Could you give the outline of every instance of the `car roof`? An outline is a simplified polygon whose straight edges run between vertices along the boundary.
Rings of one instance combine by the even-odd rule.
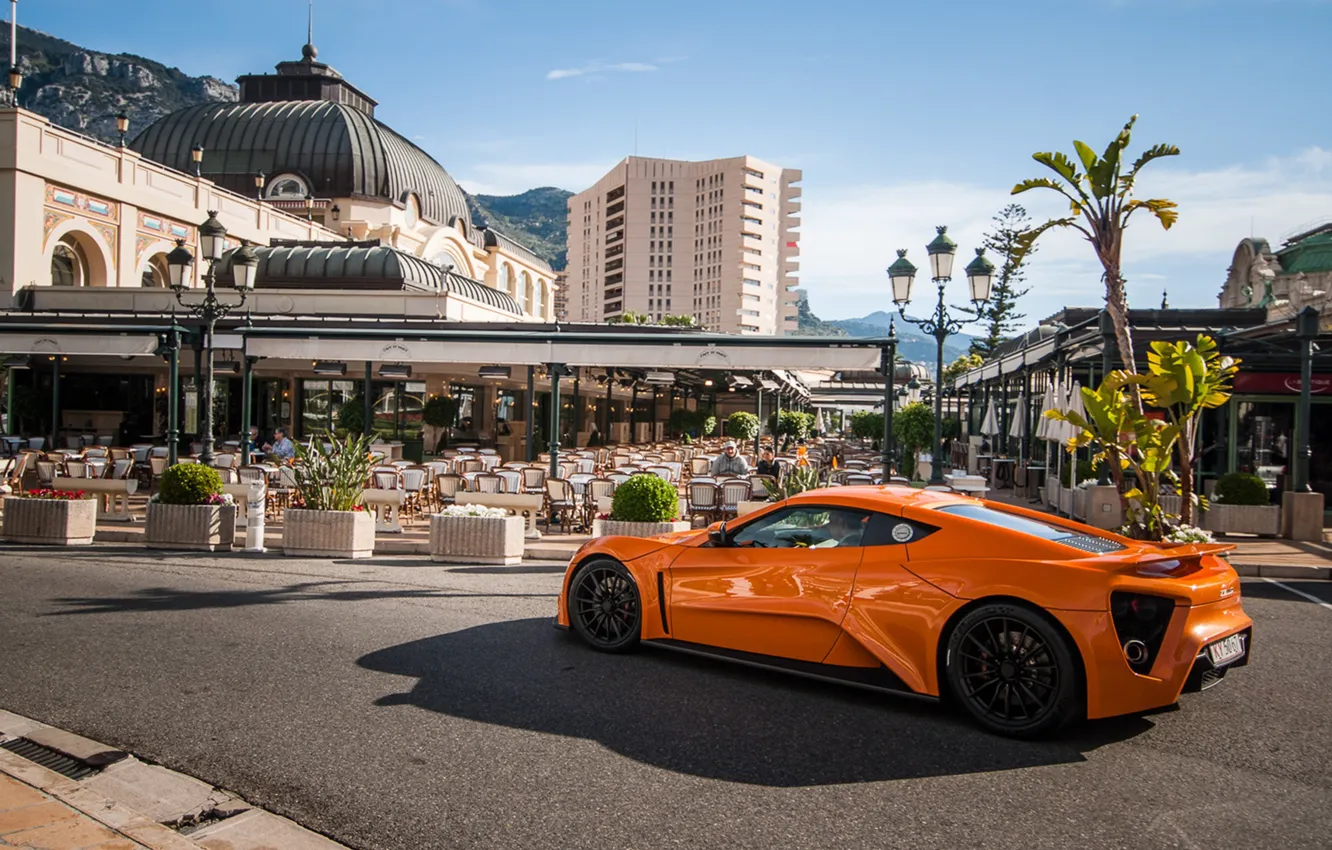
[[[945,504],[976,503],[975,499],[951,491],[929,490],[899,485],[858,485],[816,489],[793,495],[787,500],[788,504],[817,503],[846,505],[900,514],[903,507],[910,506],[930,508]]]

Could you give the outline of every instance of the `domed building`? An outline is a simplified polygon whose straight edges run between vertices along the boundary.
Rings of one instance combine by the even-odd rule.
[[[439,266],[451,277],[477,281],[508,294],[524,314],[539,321],[553,317],[553,273],[547,264],[508,236],[472,226],[466,196],[446,170],[426,152],[374,117],[376,102],[318,59],[315,47],[307,43],[300,61],[278,63],[274,74],[241,76],[239,102],[196,105],[174,112],[142,131],[129,146],[147,158],[179,171],[196,172],[216,185],[317,223],[357,243],[376,242]]]

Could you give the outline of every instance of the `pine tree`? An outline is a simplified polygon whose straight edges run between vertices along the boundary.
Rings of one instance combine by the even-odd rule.
[[[970,352],[989,360],[1000,344],[1018,327],[1018,322],[1026,316],[1016,312],[1016,300],[1028,292],[1030,288],[1024,288],[1026,259],[1030,257],[1034,249],[1028,249],[1025,254],[1018,253],[1019,238],[1028,228],[1030,219],[1024,207],[1015,203],[1006,206],[993,218],[994,226],[991,232],[984,234],[984,247],[1003,261],[992,288],[990,300],[977,310],[964,308],[972,316],[974,321],[985,325],[986,331],[971,341]]]

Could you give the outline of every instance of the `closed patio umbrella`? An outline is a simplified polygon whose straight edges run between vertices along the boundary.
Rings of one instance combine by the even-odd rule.
[[[987,405],[980,429],[982,435],[993,436],[1000,434],[1000,430],[993,400]]]

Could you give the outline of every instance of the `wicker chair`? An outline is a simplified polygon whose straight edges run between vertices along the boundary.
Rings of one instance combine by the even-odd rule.
[[[504,492],[505,480],[495,473],[483,473],[475,476],[472,482],[473,488],[477,493],[490,493],[492,494]]]
[[[466,489],[466,480],[460,475],[449,473],[442,475],[437,475],[434,482],[435,498],[437,505],[442,506],[455,503],[458,492]]]
[[[399,477],[402,488],[405,492],[403,504],[403,509],[409,518],[413,515],[419,514],[428,508],[432,500],[428,484],[430,477],[430,469],[418,465],[400,468]]]
[[[522,488],[523,492],[531,494],[541,494],[545,493],[544,482],[547,476],[547,472],[546,467],[526,467],[521,471],[522,479]]]
[[[567,533],[569,525],[573,523],[576,518],[578,506],[572,485],[566,480],[559,478],[547,478],[544,483],[545,495],[545,509],[548,519],[547,531],[551,530],[550,526],[558,522],[562,532]]]
[[[738,514],[738,502],[750,500],[752,494],[750,481],[742,479],[731,479],[723,482],[719,485],[720,511],[723,515],[734,516]]]
[[[703,518],[705,525],[715,521],[719,513],[720,505],[719,501],[720,491],[716,483],[701,481],[696,481],[689,484],[687,488],[687,508],[690,519],[696,516]]]

